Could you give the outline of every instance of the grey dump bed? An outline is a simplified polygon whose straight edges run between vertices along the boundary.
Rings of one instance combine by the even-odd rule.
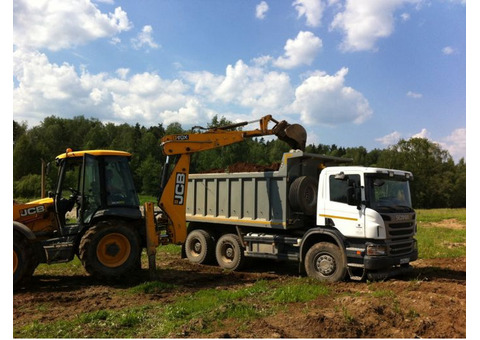
[[[348,159],[306,153],[298,150],[283,154],[281,166],[278,171],[257,172],[190,174],[188,184],[186,217],[188,222],[198,222],[281,229],[294,228],[299,212],[295,212],[288,203],[289,191],[292,181],[301,176],[309,176],[318,182],[318,175],[323,167],[352,161]]]

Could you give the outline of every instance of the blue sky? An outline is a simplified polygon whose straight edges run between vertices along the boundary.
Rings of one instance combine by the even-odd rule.
[[[206,125],[215,114],[233,121],[250,121],[271,113],[276,118],[302,124],[308,129],[308,143],[336,144],[340,146],[363,146],[369,149],[382,148],[413,136],[423,137],[438,143],[457,160],[466,155],[466,0],[237,0],[164,0],[121,1],[117,0],[15,0],[13,4],[13,119],[34,126],[48,116],[71,117],[82,115],[106,122],[152,125],[180,122],[185,129],[193,125]]]

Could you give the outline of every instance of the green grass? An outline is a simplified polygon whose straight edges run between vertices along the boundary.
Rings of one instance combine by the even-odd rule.
[[[147,202],[154,202],[156,205],[157,199],[158,198],[150,195],[139,194],[138,197],[139,197],[140,205],[142,206]]]
[[[74,257],[74,259],[67,263],[59,263],[48,265],[50,264],[39,264],[35,271],[35,275],[50,275],[54,276],[59,275],[59,276],[70,275],[85,275],[86,272],[80,261],[78,257]]]
[[[233,289],[219,289],[215,288],[200,290],[190,295],[180,295],[172,302],[168,304],[160,303],[150,303],[142,306],[125,308],[120,310],[100,310],[93,312],[80,314],[67,321],[44,322],[34,321],[26,326],[14,330],[14,337],[31,338],[57,338],[61,337],[78,338],[84,337],[105,338],[151,337],[155,338],[170,337],[180,337],[192,331],[208,334],[216,326],[221,326],[222,321],[232,319],[240,322],[274,314],[288,303],[293,302],[307,302],[330,293],[327,286],[307,278],[291,278],[281,282],[260,280],[251,285]],[[167,284],[160,282],[148,282],[129,289],[129,293],[136,294],[150,294],[167,289],[176,289],[175,285]]]
[[[418,242],[419,256],[421,258],[427,259],[434,258],[450,258],[466,256],[466,230],[459,230],[435,227],[423,228],[420,227],[416,237]]]
[[[442,220],[455,219],[462,223],[466,221],[466,208],[460,208],[458,209],[420,209],[416,210],[417,216],[417,220],[419,223],[434,222],[441,222]]]
[[[428,210],[417,210],[417,217],[418,229],[416,237],[418,242],[419,258],[429,259],[432,258],[450,258],[466,256],[466,228],[450,228],[442,227],[440,223],[436,226],[435,224],[444,220],[455,220],[462,225],[466,225],[466,209],[432,209]]]

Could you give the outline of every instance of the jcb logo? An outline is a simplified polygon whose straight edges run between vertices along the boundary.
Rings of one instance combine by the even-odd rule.
[[[184,203],[186,175],[185,173],[177,173],[176,176],[174,192],[174,204],[177,205],[183,205]]]
[[[34,215],[36,214],[45,212],[45,207],[42,205],[38,206],[20,210],[20,216],[24,217],[25,216]]]

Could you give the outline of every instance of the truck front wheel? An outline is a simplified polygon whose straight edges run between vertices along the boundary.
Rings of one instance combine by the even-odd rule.
[[[346,266],[344,258],[338,246],[327,242],[320,242],[311,247],[306,254],[305,259],[305,268],[307,275],[320,281],[326,281],[335,282],[343,280],[346,274]]]
[[[188,234],[185,243],[185,252],[187,257],[190,262],[200,264],[209,263],[214,255],[214,243],[212,238],[208,232],[204,230],[198,229],[199,230],[194,230]]]
[[[218,263],[221,268],[232,270],[236,270],[241,269],[244,263],[245,259],[244,251],[241,245],[240,239],[237,235],[233,234],[224,234],[218,241],[216,247],[216,258]]]
[[[141,248],[138,233],[121,221],[102,221],[89,229],[85,234],[80,242],[79,257],[87,272],[92,275],[103,278],[113,278],[120,277],[137,268],[140,262]]]

